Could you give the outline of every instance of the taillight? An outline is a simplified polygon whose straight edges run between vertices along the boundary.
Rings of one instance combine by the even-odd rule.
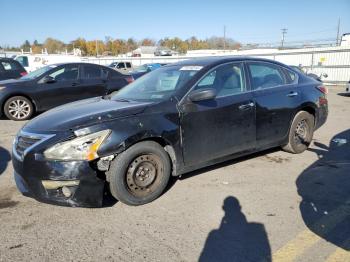
[[[20,75],[23,76],[27,75],[27,72],[25,71],[23,72],[21,72]]]
[[[327,87],[323,86],[317,86],[316,88],[321,92],[324,94],[328,94],[328,90]]]
[[[129,84],[134,81],[134,78],[132,76],[128,76],[127,78],[126,76],[126,79]]]

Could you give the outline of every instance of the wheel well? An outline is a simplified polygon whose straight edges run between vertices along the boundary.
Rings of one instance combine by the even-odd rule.
[[[29,96],[21,94],[11,94],[11,95],[7,97],[4,101],[3,106],[2,104],[2,109],[5,110],[5,108],[4,108],[7,101],[11,98],[17,96],[21,96],[26,98],[32,103],[33,107],[34,114],[36,111],[36,104],[33,99],[32,100]]]
[[[313,115],[315,119],[316,113],[316,112],[314,108],[310,106],[308,106],[306,107],[301,108],[300,112],[301,111],[305,111]]]

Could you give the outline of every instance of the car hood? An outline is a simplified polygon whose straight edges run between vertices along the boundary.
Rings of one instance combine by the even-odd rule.
[[[65,131],[70,129],[74,130],[114,119],[138,114],[144,111],[147,106],[151,104],[150,102],[137,102],[133,101],[131,102],[117,101],[101,98],[103,97],[97,97],[71,103],[55,108],[40,115],[30,121],[24,126],[24,130],[44,132],[61,131]]]
[[[16,85],[25,83],[30,82],[30,80],[14,79],[7,79],[9,80],[4,80],[0,81],[0,86],[4,86],[8,87],[12,86],[16,86]]]

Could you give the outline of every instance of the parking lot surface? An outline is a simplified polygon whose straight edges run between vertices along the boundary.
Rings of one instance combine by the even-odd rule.
[[[0,261],[98,261],[284,261],[350,261],[350,98],[338,94],[345,88],[339,87],[330,87],[329,100],[330,112],[328,122],[315,133],[313,142],[309,150],[299,155],[288,154],[278,149],[266,151],[187,174],[172,182],[165,194],[155,201],[144,206],[132,207],[117,202],[98,209],[70,208],[44,204],[23,196],[17,191],[14,181],[10,155],[13,138],[24,123],[0,119]]]

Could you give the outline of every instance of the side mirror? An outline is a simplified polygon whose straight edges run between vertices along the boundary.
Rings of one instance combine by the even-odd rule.
[[[56,81],[54,78],[48,75],[43,78],[43,83],[55,83]]]
[[[326,73],[322,73],[321,76],[324,76],[322,77],[327,78],[328,76],[328,74]]]
[[[196,102],[201,101],[214,99],[216,97],[217,93],[215,89],[211,88],[207,88],[205,89],[201,89],[193,91],[189,94],[189,98],[192,102]]]

